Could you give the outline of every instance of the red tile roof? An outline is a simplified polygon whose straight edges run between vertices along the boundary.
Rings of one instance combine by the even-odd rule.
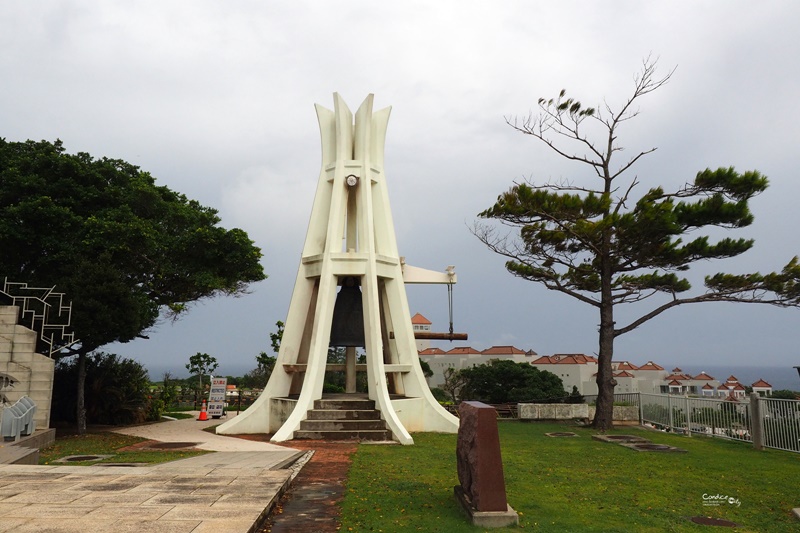
[[[620,361],[618,364],[617,369],[620,370],[639,370],[637,369],[639,368],[627,361]]]
[[[702,389],[707,390],[713,390],[713,388],[710,384],[706,383],[702,388]]]
[[[556,354],[551,356],[542,356],[530,363],[533,364],[582,364],[597,363],[597,359],[594,357],[581,354]]]
[[[677,367],[672,370],[672,373],[676,373],[678,374],[682,373],[682,369],[681,369]]]
[[[441,355],[446,353],[445,351],[439,348],[435,347],[433,348],[428,348],[418,352],[420,356],[421,355]]]
[[[758,381],[752,384],[753,389],[754,388],[758,387],[759,388],[772,388],[771,384],[770,384],[762,379],[759,379]]]
[[[414,324],[420,325],[424,324],[425,325],[429,325],[433,323],[425,317],[419,313],[416,313],[411,319],[411,323]]]
[[[735,376],[731,375],[726,381],[726,382],[730,382],[733,383],[738,382],[738,380]]]
[[[635,377],[634,375],[627,371],[624,370],[622,371],[612,375],[615,377],[631,377],[631,378]]]
[[[700,371],[702,372],[693,378],[693,379],[698,380],[713,380],[714,378],[703,371]]]
[[[663,378],[666,380],[688,380],[692,379],[691,377],[685,374],[679,373],[673,373]]]
[[[485,355],[497,355],[516,354],[525,355],[526,352],[513,346],[493,346],[490,348],[482,351],[481,353]]]
[[[471,347],[457,347],[445,352],[448,354],[480,354],[482,353]]]
[[[646,364],[639,367],[638,370],[655,370],[662,371],[665,369],[659,365],[656,364],[649,360]]]
[[[669,381],[668,385],[673,386],[682,386],[682,385],[679,381],[675,380],[674,380],[670,382]]]
[[[553,354],[552,358],[559,362],[564,359],[571,358],[571,363],[583,364],[592,363],[597,363],[597,357],[581,354]]]

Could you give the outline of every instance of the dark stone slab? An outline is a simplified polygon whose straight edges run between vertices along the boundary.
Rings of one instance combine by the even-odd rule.
[[[508,507],[507,503],[497,424],[497,414],[494,408],[480,402],[467,401],[460,404],[459,409],[460,421],[457,444],[457,470],[461,489],[476,511],[485,512],[506,512]]]

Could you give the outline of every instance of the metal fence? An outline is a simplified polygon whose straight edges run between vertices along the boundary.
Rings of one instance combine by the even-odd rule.
[[[761,428],[764,446],[789,451],[800,452],[800,400],[767,399],[763,398],[759,400]]]
[[[614,405],[627,405],[640,406],[640,393],[614,393]],[[596,403],[597,395],[584,395],[584,402],[590,405]]]
[[[739,440],[752,441],[750,405],[748,401],[736,402],[707,398],[642,393],[640,409],[642,422],[651,424],[659,429],[687,434],[704,434],[709,436]]]
[[[800,453],[800,401],[765,398],[754,395],[734,401],[706,398],[640,393],[640,417],[643,424],[648,424],[658,429],[686,434],[702,434],[714,437],[752,442],[755,448],[767,447]]]

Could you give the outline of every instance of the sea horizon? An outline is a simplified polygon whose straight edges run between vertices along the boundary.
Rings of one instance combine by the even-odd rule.
[[[699,365],[695,364],[683,365],[679,364],[667,366],[662,364],[668,372],[676,367],[693,376],[704,372],[722,383],[726,381],[730,376],[734,376],[744,386],[750,386],[761,378],[772,385],[773,390],[787,390],[800,391],[800,377],[796,369],[792,366],[760,366],[738,365]]]

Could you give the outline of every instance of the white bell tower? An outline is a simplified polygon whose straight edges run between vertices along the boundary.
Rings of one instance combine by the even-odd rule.
[[[403,444],[414,444],[409,431],[458,432],[458,421],[433,398],[420,367],[404,283],[456,283],[453,267],[441,273],[405,265],[398,252],[384,169],[384,147],[390,107],[373,112],[373,95],[368,95],[354,116],[340,96],[334,93],[334,112],[316,105],[322,140],[322,165],[306,238],[276,365],[263,393],[249,409],[216,429],[221,434],[252,433],[274,433],[272,441],[290,441],[316,400],[321,399],[338,285],[360,285],[368,393],[395,440]],[[347,392],[355,392],[355,372],[357,368],[354,347],[347,347],[346,354]]]

